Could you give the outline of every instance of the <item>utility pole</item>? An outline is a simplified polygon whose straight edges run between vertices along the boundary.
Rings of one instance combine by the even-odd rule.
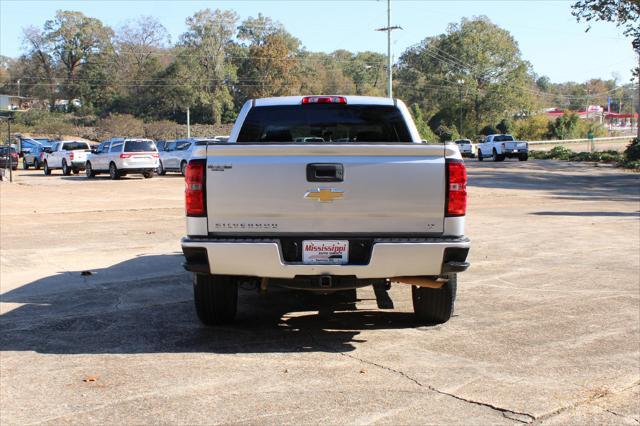
[[[190,120],[190,109],[188,106],[186,111],[187,117],[187,138],[191,138]]]
[[[398,26],[391,26],[391,0],[387,0],[388,5],[387,10],[387,27],[381,28],[376,29],[376,31],[387,31],[387,60],[388,82],[388,86],[387,91],[388,97],[393,98],[392,87],[392,66],[391,43],[391,33],[393,30],[402,29],[402,27]]]
[[[11,151],[11,122],[13,118],[14,117],[8,116],[6,117],[8,129],[7,153],[8,164],[9,174],[9,178],[10,182],[13,182],[12,170],[13,170]]]
[[[464,79],[458,79],[457,82],[459,85],[460,98],[459,111],[459,121],[458,132],[460,137],[462,137],[462,119],[463,113],[462,109],[463,101],[463,89]]]
[[[636,105],[636,111],[638,115],[636,119],[637,133],[637,137],[640,141],[640,52],[638,52],[638,89],[637,93],[638,97],[638,101]]]

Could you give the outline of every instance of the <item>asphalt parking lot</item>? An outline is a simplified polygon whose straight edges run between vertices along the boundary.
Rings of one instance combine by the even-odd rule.
[[[456,313],[450,322],[436,327],[415,327],[409,288],[397,284],[391,291],[395,310],[377,310],[372,290],[359,290],[356,306],[338,297],[324,298],[275,289],[263,296],[248,290],[241,292],[239,320],[234,326],[207,328],[198,323],[193,308],[190,277],[182,271],[179,241],[184,229],[181,177],[174,175],[146,180],[131,176],[115,182],[103,176],[89,182],[82,176],[44,176],[41,171],[18,171],[16,184],[1,183],[0,421],[4,424],[41,423],[283,423],[496,424],[531,423],[554,424],[640,424],[640,175],[591,165],[546,161],[471,162],[467,229],[472,240],[471,269],[459,277]]]

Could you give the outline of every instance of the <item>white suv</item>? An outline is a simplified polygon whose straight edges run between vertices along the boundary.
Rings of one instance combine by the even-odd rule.
[[[114,138],[108,141],[102,142],[96,150],[92,151],[87,159],[85,171],[88,178],[93,178],[96,174],[108,172],[111,179],[117,179],[128,174],[137,173],[141,174],[146,178],[151,178],[159,164],[159,155],[154,141],[147,139]]]
[[[193,138],[170,141],[165,142],[162,150],[160,150],[160,161],[158,171],[158,175],[164,175],[169,171],[179,172],[184,176],[188,162],[195,147],[200,146],[205,146],[210,143],[223,142],[216,137],[212,138]]]

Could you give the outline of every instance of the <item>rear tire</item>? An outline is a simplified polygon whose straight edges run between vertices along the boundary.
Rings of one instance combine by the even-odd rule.
[[[36,159],[34,159],[34,163],[33,167],[37,170],[40,170],[41,166],[38,160]]]
[[[114,163],[110,163],[109,168],[109,175],[112,180],[116,180],[120,178],[120,174],[115,164]]]
[[[451,317],[454,311],[454,304],[456,296],[457,286],[457,274],[451,274],[447,283],[442,287],[436,289],[432,288],[412,286],[412,295],[414,312],[418,321],[424,324],[441,324],[447,322]]]
[[[85,173],[86,177],[90,179],[95,177],[96,175],[95,171],[92,168],[92,166],[90,162],[87,162],[85,169]]]
[[[180,172],[182,176],[185,176],[186,174],[187,162],[185,161],[183,161],[180,166]]]
[[[145,172],[143,173],[143,177],[146,179],[152,178],[153,176],[153,171],[148,171],[150,172]]]
[[[45,175],[51,175],[52,172],[48,165],[48,163],[46,160],[44,163],[44,170],[43,170]]]
[[[237,311],[238,289],[237,278],[232,276],[201,274],[194,274],[193,280],[195,305],[197,315],[201,322],[207,325],[215,325],[229,323],[235,319]]]
[[[29,168],[29,164],[27,162],[26,158],[23,158],[23,168],[24,170],[28,170]]]
[[[71,168],[67,165],[66,160],[63,160],[62,163],[62,174],[65,176],[69,176],[71,173]]]
[[[478,149],[477,153],[477,157],[478,161],[483,161],[484,159],[484,158],[480,149]]]
[[[162,176],[166,175],[166,171],[163,166],[162,161],[160,161],[159,164],[158,170],[157,174]]]

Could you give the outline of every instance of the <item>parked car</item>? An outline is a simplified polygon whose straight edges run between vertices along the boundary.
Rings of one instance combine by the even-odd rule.
[[[128,174],[141,174],[146,178],[152,178],[159,164],[159,156],[157,148],[153,140],[148,139],[126,138],[114,138],[100,144],[98,148],[90,153],[87,159],[85,169],[87,178],[92,178],[101,173],[109,173],[110,178],[115,180]]]
[[[482,162],[485,157],[492,157],[494,161],[504,161],[505,158],[517,158],[521,161],[527,161],[528,157],[528,142],[518,141],[511,135],[505,134],[494,134],[492,135],[488,135],[477,147],[477,152],[478,160]]]
[[[158,152],[162,152],[164,150],[166,141],[164,140],[160,140],[162,141],[157,141],[155,142]]]
[[[165,141],[164,150],[159,152],[160,158],[158,169],[158,175],[164,175],[170,171],[181,173],[184,177],[188,162],[195,147],[200,146],[205,146],[210,143],[218,142],[218,140],[214,138],[192,138],[190,139],[181,139],[173,141]]]
[[[240,111],[228,142],[196,147],[187,167],[185,196],[187,235],[181,242],[186,269],[194,273],[193,281],[196,313],[204,324],[217,324],[232,321],[236,315],[239,284],[252,283],[265,290],[269,285],[326,293],[373,285],[379,307],[389,308],[392,303],[387,293],[391,283],[400,283],[411,289],[414,311],[419,323],[443,323],[449,320],[454,310],[458,274],[466,270],[470,240],[464,235],[467,179],[465,166],[456,144],[423,144],[405,103],[396,99],[354,96],[293,96],[249,100]],[[296,138],[322,137],[324,142],[295,142]]]
[[[37,170],[39,170],[43,164],[45,152],[45,148],[51,148],[54,143],[46,139],[21,139],[20,145],[22,154],[23,168],[26,170],[33,166]]]
[[[85,167],[87,156],[91,149],[90,145],[86,142],[82,141],[58,141],[53,144],[51,148],[44,148],[45,153],[43,163],[44,175],[50,175],[54,169],[61,169],[63,175],[78,174]]]
[[[476,156],[476,151],[477,149],[475,144],[473,144],[471,140],[467,139],[459,139],[454,142],[458,147],[462,156],[465,157],[470,157],[472,158]]]
[[[4,145],[0,145],[0,168],[7,168],[11,167],[12,170],[16,170],[18,165],[18,154],[16,149],[12,146]]]

